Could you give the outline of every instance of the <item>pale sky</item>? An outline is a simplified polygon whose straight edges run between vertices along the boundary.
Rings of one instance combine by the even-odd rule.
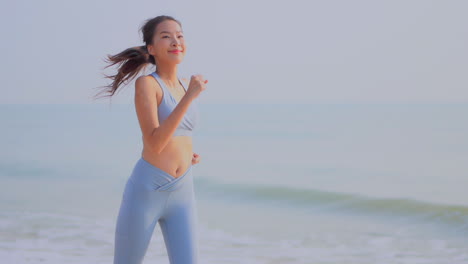
[[[0,26],[2,38],[1,89],[0,103],[65,103],[109,103],[108,99],[93,101],[92,96],[98,91],[92,88],[107,84],[108,80],[103,78],[104,58],[106,54],[115,54],[129,47],[143,45],[140,27],[145,20],[160,15],[170,15],[181,21],[188,47],[185,59],[179,66],[179,75],[184,78],[194,74],[203,74],[209,81],[207,88],[200,96],[201,101],[207,103],[449,103],[468,103],[468,1],[391,0],[385,1],[364,0],[318,1],[263,1],[247,0],[225,1],[208,0],[150,1],[1,1],[0,6]],[[133,103],[134,81],[115,94],[112,103]],[[147,74],[153,70],[152,66],[140,74]],[[113,69],[107,69],[106,73],[114,73]]]

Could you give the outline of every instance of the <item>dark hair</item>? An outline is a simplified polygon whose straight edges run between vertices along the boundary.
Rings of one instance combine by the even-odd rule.
[[[177,22],[182,27],[181,23],[176,19],[171,16],[163,15],[149,19],[148,18],[140,29],[142,33],[145,45],[128,48],[120,53],[113,55],[107,55],[105,62],[110,64],[104,67],[105,69],[114,65],[119,64],[116,75],[108,75],[104,74],[105,78],[108,78],[112,80],[111,84],[104,86],[104,90],[98,93],[108,93],[110,98],[114,94],[121,84],[125,83],[126,84],[134,78],[140,71],[142,69],[146,68],[147,64],[150,63],[156,65],[155,57],[148,53],[147,46],[151,44],[157,27],[162,21],[171,20]]]

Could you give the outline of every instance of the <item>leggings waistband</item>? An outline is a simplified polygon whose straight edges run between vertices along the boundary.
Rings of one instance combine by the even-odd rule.
[[[178,182],[183,182],[186,177],[191,171],[192,167],[191,164],[184,174],[176,178],[165,171],[153,165],[141,157],[140,157],[135,166],[131,178],[137,181],[142,180],[145,184],[149,184],[153,190],[164,191],[172,190]]]

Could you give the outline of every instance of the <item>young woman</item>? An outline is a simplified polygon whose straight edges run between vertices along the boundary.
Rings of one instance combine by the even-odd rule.
[[[192,75],[189,83],[184,79],[179,79],[177,70],[187,50],[180,22],[170,16],[160,16],[147,20],[142,27],[144,46],[127,49],[118,54],[108,57],[109,66],[120,64],[117,75],[106,77],[114,80],[107,90],[112,96],[119,86],[124,82],[135,77],[141,69],[149,63],[156,65],[156,70],[148,75],[138,77],[135,82],[135,107],[142,134],[143,146],[142,153],[126,183],[116,224],[115,235],[114,264],[133,264],[142,263],[156,224],[158,221],[164,238],[170,264],[192,264],[198,262],[197,225],[197,213],[193,185],[192,166],[200,161],[200,156],[192,151],[192,130],[196,127],[199,116],[197,99],[201,92],[206,89],[207,80],[201,75]]]

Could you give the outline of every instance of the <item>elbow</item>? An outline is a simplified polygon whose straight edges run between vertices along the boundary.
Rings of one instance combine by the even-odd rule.
[[[158,128],[154,128],[151,134],[147,137],[146,142],[147,147],[154,153],[159,154],[161,153],[163,149],[161,145],[161,141],[158,136],[157,129]]]

